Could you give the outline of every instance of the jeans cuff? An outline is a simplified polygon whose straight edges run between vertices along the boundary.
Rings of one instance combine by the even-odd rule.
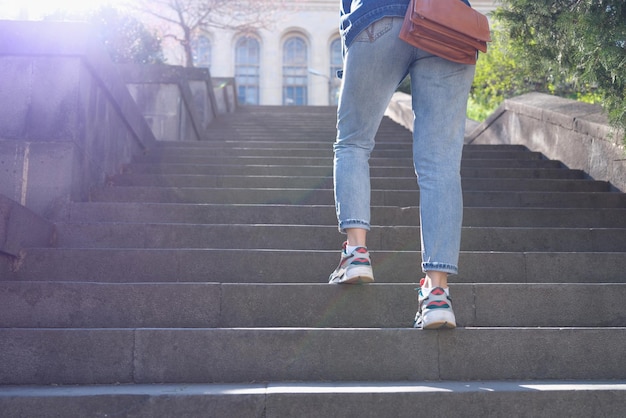
[[[339,231],[343,233],[345,233],[346,228],[347,229],[354,228],[366,229],[364,230],[370,231],[370,226],[369,222],[358,220],[350,219],[352,220],[340,221],[339,224]]]
[[[422,263],[422,268],[423,272],[432,271],[438,271],[447,273],[455,275],[458,274],[458,268],[456,265],[443,263],[431,262]]]

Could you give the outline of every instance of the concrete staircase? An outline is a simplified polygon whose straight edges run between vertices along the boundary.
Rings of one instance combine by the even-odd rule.
[[[332,146],[336,109],[322,107],[249,107],[221,118],[210,129],[211,142],[160,143],[84,203],[72,203],[67,219],[57,221],[58,247],[28,249],[20,259],[2,266],[0,286],[0,407],[1,417],[81,417],[104,416],[145,417],[284,417],[625,416],[626,405],[626,194],[611,192],[607,183],[588,180],[584,175],[518,146],[466,146],[463,164],[465,210],[460,273],[450,282],[459,328],[452,331],[421,332],[410,328],[416,308],[416,284],[420,278],[418,197],[410,153],[411,133],[386,118],[381,125],[371,164],[373,230],[368,239],[378,283],[367,286],[331,286],[325,282],[338,261],[342,236],[337,232],[332,193]]]

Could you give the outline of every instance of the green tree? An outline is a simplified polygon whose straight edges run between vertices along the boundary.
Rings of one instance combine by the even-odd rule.
[[[114,8],[105,6],[100,9],[88,18],[100,29],[98,31],[113,61],[119,63],[136,63],[151,64],[164,62],[161,45],[161,39],[155,34],[151,32],[138,20],[132,16],[121,12]]]
[[[536,89],[538,82],[533,82],[529,70],[523,65],[523,61],[517,59],[516,51],[512,47],[505,33],[499,30],[497,25],[492,25],[492,41],[489,45],[487,54],[480,54],[476,66],[476,72],[470,95],[470,103],[468,115],[471,119],[483,120],[497,108],[503,100]]]
[[[468,108],[468,118],[482,122],[506,99],[530,92],[541,92],[593,103],[601,101],[594,87],[587,85],[577,85],[571,76],[554,70],[554,65],[541,68],[533,61],[524,58],[524,53],[517,42],[512,42],[509,32],[503,29],[497,18],[492,17],[491,27],[492,31],[492,41],[489,45],[487,54],[480,54],[476,66],[476,72],[469,99]],[[410,82],[408,78],[400,85],[399,90],[410,94]]]
[[[468,115],[471,119],[483,120],[499,106],[503,100],[529,92],[542,92],[589,102],[600,101],[593,87],[577,85],[568,74],[553,71],[547,67],[542,69],[530,60],[522,58],[524,54],[519,45],[512,41],[507,31],[503,30],[497,19],[492,20],[492,40],[487,54],[480,54],[476,67],[476,73],[470,96],[470,103]]]
[[[564,80],[573,85],[574,89],[584,94],[594,91],[599,95],[612,123],[626,129],[626,41],[626,2],[622,0],[503,0],[503,6],[494,12],[494,17],[502,23],[504,29],[510,37],[511,43],[519,55],[517,60],[522,60],[534,74],[546,74],[552,78],[552,85],[558,95]]]

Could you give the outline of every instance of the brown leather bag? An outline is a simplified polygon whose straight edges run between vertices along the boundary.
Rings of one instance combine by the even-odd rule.
[[[411,0],[403,24],[399,37],[403,40],[416,47],[451,61],[472,65],[476,63],[478,51],[487,52],[487,42],[491,42],[489,24],[486,16],[473,9],[460,0]]]

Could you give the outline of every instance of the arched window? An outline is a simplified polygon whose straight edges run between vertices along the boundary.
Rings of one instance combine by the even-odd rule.
[[[286,40],[283,47],[283,105],[306,105],[308,102],[307,92],[308,80],[308,52],[306,42],[300,36],[293,36]]]
[[[260,97],[259,93],[260,89],[259,83],[260,61],[260,46],[258,40],[252,37],[247,36],[239,39],[236,44],[235,57],[235,75],[238,93],[238,100],[240,104],[258,105],[260,102]]]
[[[338,104],[338,99],[341,81],[337,76],[337,71],[341,70],[343,66],[342,44],[340,39],[336,39],[331,43],[330,52],[330,96],[329,103],[334,105]]]
[[[210,68],[211,62],[212,49],[210,40],[205,36],[200,36],[195,38],[192,44],[193,58],[193,62],[195,67],[201,67]]]

